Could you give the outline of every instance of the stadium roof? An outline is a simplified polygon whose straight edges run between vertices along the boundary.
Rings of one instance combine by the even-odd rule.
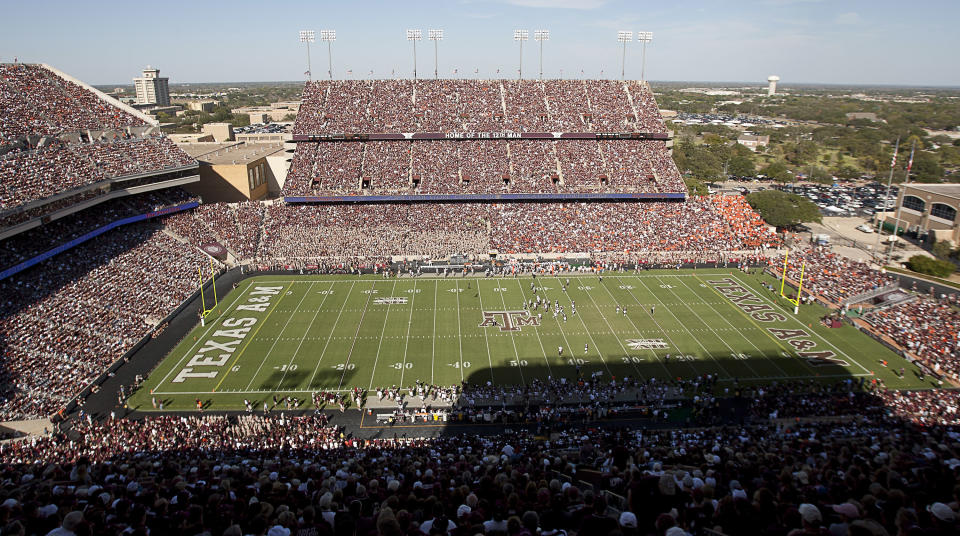
[[[205,143],[189,143],[179,144],[179,147],[193,158],[213,165],[234,164],[241,164],[272,155],[283,150],[283,143],[249,143],[241,142]]]

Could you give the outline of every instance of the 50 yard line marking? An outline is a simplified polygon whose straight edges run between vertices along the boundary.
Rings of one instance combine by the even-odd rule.
[[[216,392],[222,384],[225,379],[229,374],[231,370],[239,360],[243,353],[250,343],[255,337],[264,324],[266,324],[270,316],[286,295],[287,288],[292,283],[288,283],[281,292],[280,298],[275,302],[271,309],[258,325],[256,329],[246,341],[241,349],[237,354],[232,364],[227,369],[217,384],[211,392]]]

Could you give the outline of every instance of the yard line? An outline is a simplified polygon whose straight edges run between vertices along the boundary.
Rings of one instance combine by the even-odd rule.
[[[577,316],[584,328],[595,350],[608,374],[612,377],[614,376],[593,336],[592,332],[583,319],[581,315],[573,315]],[[555,277],[555,278],[562,289],[563,283],[559,277]],[[572,358],[576,358],[575,350],[571,347],[571,354]],[[569,294],[564,294],[568,298],[569,300]],[[612,334],[616,337],[615,333]]]
[[[286,295],[287,289],[286,285],[281,292],[280,298],[275,302],[273,306],[244,344],[242,348],[238,351],[234,360],[228,367],[218,383],[214,388],[213,391],[217,390],[223,382],[231,370],[239,360],[242,354],[262,327],[269,319],[269,317]]]
[[[559,320],[556,321],[556,322],[561,335],[563,339],[565,344],[569,350],[572,358],[575,357],[575,351],[572,346],[569,342]],[[547,293],[543,286],[542,282],[543,276],[538,279],[536,284],[540,287],[542,293],[545,299],[549,299],[547,297]],[[548,311],[550,305],[548,303]],[[562,356],[557,356],[560,357],[562,360]]]
[[[315,369],[307,386],[312,386],[314,380],[319,370],[320,365],[327,349],[333,337],[333,334],[345,308],[347,303],[350,301],[350,295],[357,281],[353,281],[347,293],[346,297],[335,321],[331,327],[331,329],[316,365]]]
[[[653,348],[648,349],[653,356],[654,360],[660,363],[664,370],[668,378],[671,376],[669,370],[664,362],[660,360]],[[599,284],[616,303],[618,301],[606,285],[603,285],[601,281]],[[641,334],[641,330],[629,316],[626,317],[636,331],[638,336]],[[664,332],[663,333],[669,340],[669,336]],[[641,304],[641,309],[644,309]],[[672,339],[670,344],[673,344]]]
[[[295,312],[290,314],[287,320],[269,349],[263,357],[257,370],[246,387],[246,389],[250,389],[250,387],[259,374],[262,369],[264,364],[269,360],[270,356],[290,322],[296,314]],[[315,284],[314,281],[303,295],[294,310],[295,311],[298,309],[312,289]],[[264,319],[261,326],[269,320],[270,315],[268,314]],[[275,309],[282,299],[282,298],[275,303],[274,308]],[[254,339],[252,336],[250,340]]]
[[[587,294],[601,318],[606,324],[612,336],[618,343],[637,373],[641,380],[646,380],[636,363],[629,359],[630,354],[617,335],[614,329],[601,310],[589,291],[583,289],[583,293]],[[574,277],[578,284],[581,282],[581,277]],[[636,327],[632,320],[627,317],[635,329]],[[652,349],[649,350],[654,354],[655,359],[656,356]]]
[[[727,343],[726,339],[714,330],[712,326],[708,323],[692,308],[677,295],[671,287],[667,289],[672,294],[702,323],[730,350],[731,354],[734,354],[738,353]],[[749,363],[750,359],[745,359],[744,363],[754,377],[759,376],[757,373]],[[762,351],[748,339],[747,340],[762,355]],[[777,368],[782,374],[787,374],[778,365]],[[733,326],[728,320],[728,325]],[[669,287],[671,285],[667,284],[665,285]],[[706,304],[712,308],[708,303]],[[719,365],[719,360],[717,360],[717,361]],[[723,372],[726,372],[725,368]],[[725,321],[726,317],[724,317]]]
[[[456,281],[456,289],[457,309],[458,331],[458,337],[460,356],[460,364],[461,384],[464,380],[463,363],[463,355],[462,346],[463,336],[462,338],[460,299],[459,297],[460,293],[459,281]],[[490,368],[491,374],[491,381],[493,381],[492,363]],[[436,331],[434,328],[434,342],[436,337]],[[433,373],[432,371],[431,379],[433,384]],[[488,348],[488,359],[489,357],[489,346]],[[486,335],[485,331],[483,335]],[[438,290],[437,294],[439,294]]]
[[[183,361],[185,359],[192,354],[194,349],[202,343],[206,341],[205,340],[210,331],[216,327],[218,318],[210,323],[203,332],[203,334],[197,338],[197,340],[177,362],[177,363],[161,380],[154,389],[158,389],[174,371],[180,369],[180,365]],[[236,295],[230,305],[223,311],[229,311],[244,294],[248,290],[250,285],[248,285],[247,289],[236,293]],[[223,313],[221,316],[227,316],[227,313]]]
[[[663,302],[646,283],[641,280],[640,283],[642,285],[649,291],[653,298],[657,300],[677,322],[703,350],[719,367],[727,377],[732,377],[715,356],[705,346],[698,337],[695,336],[678,317],[674,314],[672,309],[666,306]],[[656,281],[660,281],[658,277]]]
[[[489,368],[491,375],[491,382],[495,384],[493,373],[492,357],[491,357],[489,341],[486,328],[480,328],[484,335],[488,356]],[[477,283],[477,295],[480,301],[481,316],[483,311],[482,296],[480,286],[480,281],[478,278]],[[461,375],[462,373],[462,342],[461,344]],[[459,296],[458,298],[458,305],[459,303]],[[459,315],[458,317],[458,323],[459,321]]]
[[[387,308],[378,345],[375,361],[371,371],[371,378],[368,387],[368,391],[372,389],[375,371],[377,367],[379,357],[385,332],[385,328],[388,322],[391,303],[387,302]],[[395,294],[395,290],[397,281],[395,277],[391,292],[391,296]],[[350,356],[348,356],[347,363],[349,363]],[[341,383],[338,388],[342,387],[342,376]],[[359,324],[358,326],[358,332],[359,330]],[[352,348],[351,353],[352,355]]]
[[[408,320],[408,324],[404,348],[403,361],[404,367],[401,368],[400,386],[404,386],[403,382],[406,360],[407,362],[407,353],[410,337],[410,328],[412,324],[412,318],[415,302],[417,280],[414,278],[414,283],[413,292],[411,293],[410,312]]]
[[[825,338],[811,330],[809,335],[815,336],[849,360],[857,364],[864,372],[869,373],[870,371],[859,362],[832,344]],[[756,291],[756,289],[746,285],[736,276],[732,274],[727,275],[736,280],[743,288],[752,288],[752,290]],[[766,296],[759,292],[753,292],[762,299],[775,306]],[[786,316],[793,319],[796,322],[802,327],[804,327],[803,323],[794,316],[786,315]]]
[[[292,355],[290,360],[279,381],[276,389],[279,390],[286,375],[295,360],[298,353],[317,318],[323,305],[331,293],[335,282],[331,281],[330,287],[324,296],[315,313],[304,334],[300,339],[299,343]],[[309,293],[313,286],[311,286],[307,293]]]
[[[522,360],[517,349],[514,332],[510,332],[510,338],[515,352],[517,369],[519,369],[522,384],[525,384],[525,377],[524,379]],[[501,295],[501,299],[504,311],[508,311],[505,301],[503,289],[497,292]],[[501,287],[501,280],[497,279],[497,288],[505,289],[505,287]],[[522,295],[522,288],[521,290],[521,297]]]
[[[641,310],[643,310],[646,315],[650,317],[651,321],[656,325],[658,330],[670,341],[670,343],[676,350],[681,351],[680,347],[675,342],[669,335],[668,331],[664,329],[656,319],[639,300],[632,291],[633,290],[628,288],[624,289],[634,300]],[[699,372],[695,366],[691,362],[686,362],[692,370],[694,374],[698,376]],[[668,373],[668,377],[672,377],[665,363],[664,366]],[[598,283],[605,288],[607,288],[603,282]],[[612,293],[607,289],[608,293],[613,297]],[[643,282],[638,279],[638,282],[642,283]]]
[[[437,297],[439,293],[439,281],[435,281],[435,298],[433,312],[433,327],[432,338],[431,361],[431,384],[434,383],[435,350],[436,338],[436,323],[437,301]],[[461,374],[462,376],[462,369]]]
[[[770,361],[780,373],[785,375],[788,373],[777,364],[776,361],[764,355],[764,352],[749,338],[732,324],[727,316],[721,314],[707,301],[701,302],[706,305],[719,316],[745,340],[758,351],[761,357]],[[694,294],[699,296],[694,288],[689,286],[684,281],[677,279],[685,287],[691,290]],[[748,364],[749,360],[745,363],[750,370],[757,376],[756,371]],[[730,352],[733,352],[732,347]]]
[[[340,381],[337,388],[340,389],[346,373],[349,369],[349,364],[362,324],[363,319],[368,308],[370,301],[375,293],[370,292],[366,301],[364,307],[361,317],[357,325],[357,329],[354,336],[347,358],[344,364],[343,372]],[[374,290],[376,280],[373,280],[370,290]]]
[[[543,345],[541,335],[540,337],[539,329],[539,325],[533,328],[535,333],[536,333],[539,344],[544,355],[544,359],[547,366],[548,371],[548,375],[552,378],[552,370],[547,353]],[[515,277],[514,281],[515,280],[518,285],[520,292],[521,297],[523,297],[523,287],[520,283],[520,279]],[[533,314],[531,312],[531,317]]]

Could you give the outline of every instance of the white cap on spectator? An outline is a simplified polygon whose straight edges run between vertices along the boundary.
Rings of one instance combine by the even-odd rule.
[[[635,514],[629,511],[625,511],[620,514],[619,523],[621,527],[637,528],[637,519]]]
[[[822,516],[819,510],[814,504],[804,503],[799,506],[798,510],[804,522],[811,524],[822,522]]]
[[[950,522],[954,522],[956,519],[956,514],[949,506],[941,502],[936,502],[926,507],[929,513],[941,521]]]

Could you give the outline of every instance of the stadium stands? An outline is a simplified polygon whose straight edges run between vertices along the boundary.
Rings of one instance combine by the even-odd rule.
[[[551,80],[545,81],[511,80],[339,80],[307,82],[294,131],[295,135],[360,133],[438,132],[633,132],[662,133],[666,132],[649,86],[636,82],[627,83],[608,80]]]
[[[144,125],[143,121],[102,100],[77,84],[61,78],[39,65],[21,64],[0,64],[0,108],[3,112],[0,116],[0,148],[26,136],[55,136],[65,133],[90,130],[123,130],[128,127]]]

